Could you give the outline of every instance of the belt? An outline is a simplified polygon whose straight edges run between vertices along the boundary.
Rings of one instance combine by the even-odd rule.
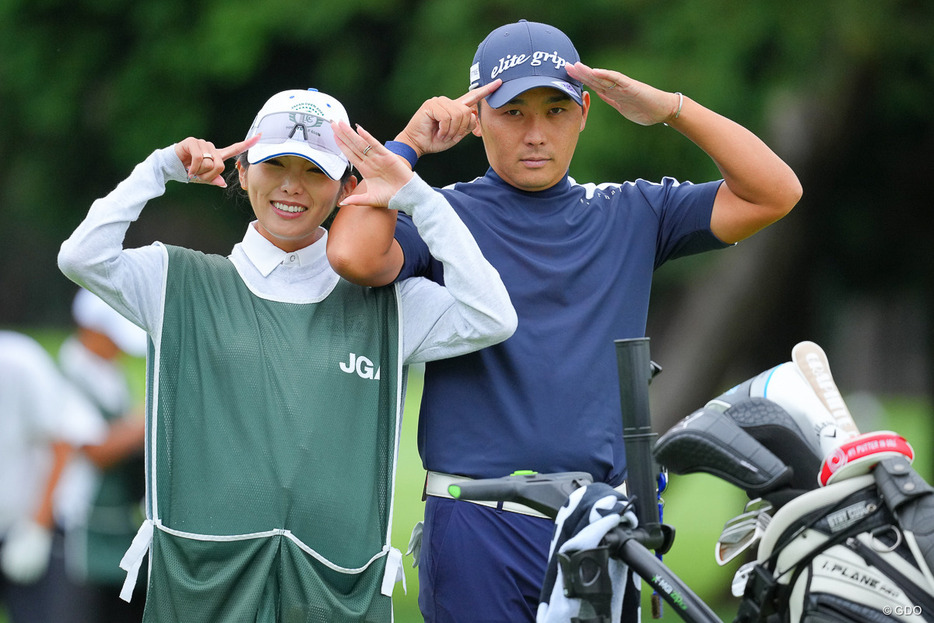
[[[429,496],[452,499],[453,497],[448,490],[449,485],[465,480],[472,480],[471,478],[432,471],[427,471],[425,494]],[[502,511],[549,519],[551,518],[535,509],[517,502],[507,501],[493,501],[461,500],[479,505],[497,509]],[[625,482],[614,489],[621,493],[626,494],[626,486]]]

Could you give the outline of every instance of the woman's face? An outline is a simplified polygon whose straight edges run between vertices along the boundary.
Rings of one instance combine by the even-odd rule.
[[[356,185],[356,179],[352,177],[345,183],[331,179],[309,160],[298,156],[282,156],[244,167],[238,160],[237,165],[241,187],[246,191],[258,222],[257,227],[259,233],[283,251],[291,252],[308,246],[320,238],[322,233],[319,227],[343,197],[353,191]]]

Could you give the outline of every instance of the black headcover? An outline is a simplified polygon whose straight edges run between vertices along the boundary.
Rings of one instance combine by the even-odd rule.
[[[767,498],[770,492],[789,488],[793,478],[793,471],[765,446],[750,435],[720,410],[706,407],[686,417],[659,438],[654,447],[654,454],[657,461],[674,474],[685,474],[703,472],[716,476],[742,489],[750,498],[759,497]]]
[[[783,407],[768,399],[755,397],[745,397],[730,406],[723,412],[746,432],[770,451],[785,465],[793,470],[794,475],[789,485],[789,491],[783,492],[784,499],[770,500],[778,507],[788,500],[807,491],[817,488],[822,459],[793,418],[787,412]]]

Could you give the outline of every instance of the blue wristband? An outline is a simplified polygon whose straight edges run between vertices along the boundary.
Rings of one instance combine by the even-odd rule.
[[[396,141],[387,141],[385,144],[386,149],[391,152],[406,159],[409,163],[412,169],[414,170],[418,157],[414,148],[402,142]]]

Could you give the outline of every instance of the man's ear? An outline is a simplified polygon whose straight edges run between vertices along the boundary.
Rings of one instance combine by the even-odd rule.
[[[478,137],[482,137],[482,132],[480,122],[480,110],[482,105],[482,101],[473,106],[476,114],[477,122],[472,131],[473,134]]]
[[[581,133],[585,128],[590,106],[590,94],[587,90],[582,93],[582,117],[580,127]]]

